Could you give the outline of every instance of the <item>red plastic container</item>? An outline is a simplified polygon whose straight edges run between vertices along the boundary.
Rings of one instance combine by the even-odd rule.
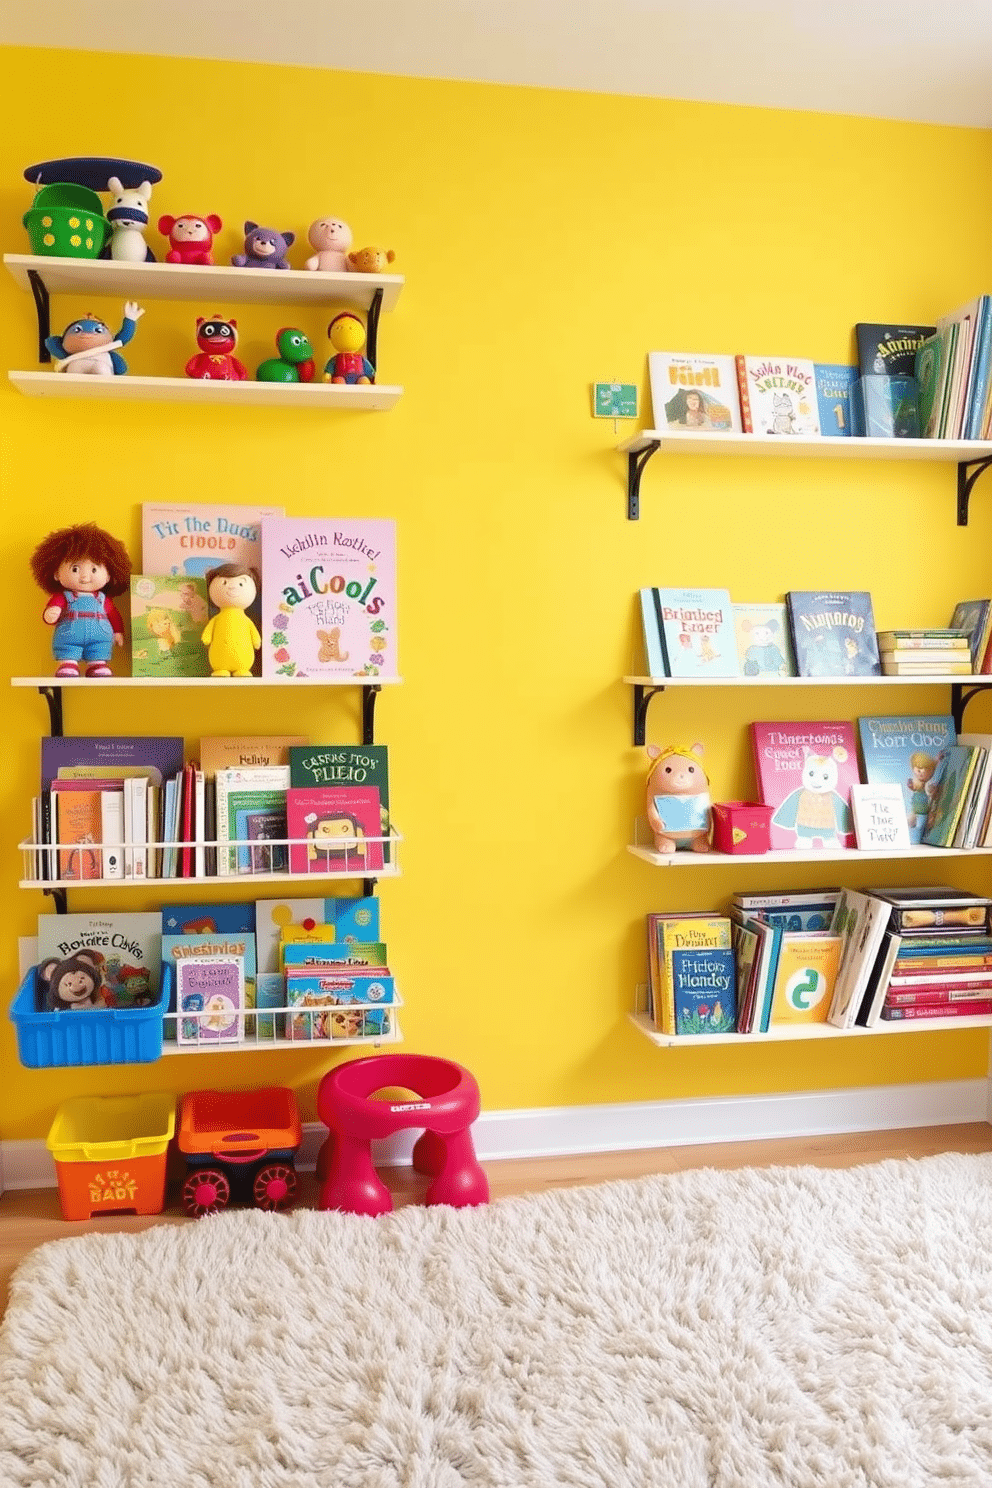
[[[770,849],[770,823],[774,808],[757,803],[733,801],[713,804],[712,809],[713,828],[712,845],[714,850],[731,854],[763,854]]]

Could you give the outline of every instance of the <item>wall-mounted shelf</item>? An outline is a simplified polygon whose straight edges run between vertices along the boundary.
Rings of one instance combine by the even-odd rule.
[[[967,525],[970,494],[977,476],[992,463],[992,442],[969,440],[899,439],[816,436],[778,437],[771,435],[692,431],[674,432],[646,430],[620,443],[617,449],[628,457],[628,520],[638,520],[640,483],[645,465],[658,450],[670,455],[735,457],[822,458],[953,463],[957,466],[957,525]]]
[[[384,411],[392,408],[402,395],[403,387],[388,385],[350,385],[323,383],[278,383],[249,380],[238,382],[125,375],[113,377],[66,373],[9,371],[8,377],[24,395],[54,398],[88,398],[121,401],[159,401],[207,404],[230,404],[347,410]]]
[[[773,850],[760,854],[681,851],[665,855],[639,842],[627,845],[627,852],[654,866],[663,868],[716,867],[735,867],[746,864],[767,864],[770,871],[784,865],[802,864],[807,866],[828,862],[845,862],[852,864],[876,860],[909,860],[992,855],[992,847],[945,848],[916,845],[909,848],[866,851],[854,848],[794,850]]]
[[[645,743],[647,713],[652,698],[670,688],[722,688],[733,687],[755,689],[846,687],[949,687],[951,691],[951,709],[957,731],[961,731],[965,709],[974,697],[992,688],[992,675],[856,676],[829,677],[799,677],[657,678],[629,675],[623,678],[624,683],[633,686],[633,743],[637,748]]]
[[[672,1035],[659,1032],[646,1012],[633,1012],[628,1015],[635,1027],[656,1046],[672,1048],[698,1048],[702,1046],[733,1045],[737,1048],[766,1045],[770,1042],[809,1041],[843,1038],[869,1038],[880,1035],[956,1031],[978,1028],[992,1028],[992,1015],[886,1021],[869,1028],[858,1026],[844,1030],[825,1023],[784,1025],[774,1026],[764,1033],[753,1034]]]

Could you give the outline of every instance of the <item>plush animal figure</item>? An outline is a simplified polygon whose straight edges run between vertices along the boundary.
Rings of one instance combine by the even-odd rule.
[[[708,779],[702,765],[703,745],[697,742],[686,748],[671,745],[663,749],[656,745],[647,745],[650,764],[646,787],[647,818],[652,831],[656,850],[667,855],[681,848],[701,853],[710,851],[711,804]]]
[[[244,253],[233,257],[231,261],[233,266],[278,269],[289,269],[288,250],[295,240],[295,234],[291,232],[281,233],[273,229],[263,227],[247,220],[244,224],[245,240]]]
[[[61,961],[51,958],[37,968],[38,985],[37,1000],[44,998],[45,1011],[92,1009],[104,1006],[100,968],[86,951],[82,951]]]
[[[328,325],[327,334],[335,353],[325,364],[323,381],[342,384],[370,384],[375,382],[375,369],[371,363],[362,353],[366,339],[365,328],[360,318],[352,312],[344,311],[335,316]]]
[[[807,745],[802,745],[804,758],[801,786],[792,791],[779,806],[771,818],[772,824],[795,832],[795,847],[816,849],[841,848],[847,845],[840,838],[851,833],[851,817],[849,805],[836,790],[838,779],[838,762],[831,754],[823,755]]]
[[[144,181],[136,189],[125,189],[118,177],[111,177],[106,188],[112,195],[112,203],[105,214],[112,227],[112,237],[107,256],[116,261],[131,262],[155,262],[155,256],[145,241],[144,234],[149,224],[148,208],[152,189],[150,182]]]
[[[208,320],[202,317],[197,318],[197,341],[200,351],[189,360],[185,368],[185,375],[192,379],[233,381],[248,379],[247,368],[233,353],[238,342],[237,319],[226,319],[216,316]]]
[[[201,635],[201,641],[207,647],[212,676],[250,676],[256,650],[261,646],[261,637],[255,625],[245,612],[255,599],[258,592],[259,578],[255,570],[235,563],[229,563],[209,570],[206,575],[208,597],[218,612],[208,623]]]
[[[60,336],[48,336],[44,344],[52,357],[54,371],[103,376],[125,375],[128,369],[126,361],[117,353],[117,349],[129,343],[135,334],[137,322],[145,313],[135,302],[125,302],[122,325],[117,333],[111,333],[106,323],[90,314],[71,323]]]
[[[181,264],[213,265],[212,247],[214,236],[223,228],[222,220],[214,214],[203,217],[188,214],[177,217],[163,216],[158,219],[158,231],[169,238],[170,250],[166,255],[166,262]]]
[[[347,254],[352,242],[352,233],[348,225],[339,219],[323,218],[312,223],[308,231],[308,242],[315,251],[314,256],[306,260],[304,269],[314,271],[347,271],[349,267]]]
[[[277,334],[276,345],[278,357],[268,359],[259,365],[256,372],[256,380],[288,383],[311,382],[315,375],[315,364],[313,358],[313,349],[306,335],[297,328],[282,328]]]
[[[394,261],[395,255],[394,250],[387,250],[377,246],[370,246],[347,254],[347,264],[349,271],[374,274],[381,274],[388,272],[388,265]]]

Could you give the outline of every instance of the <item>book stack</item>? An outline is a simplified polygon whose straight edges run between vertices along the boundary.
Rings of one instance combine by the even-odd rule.
[[[656,1027],[665,1034],[697,1035],[733,1032],[736,1025],[735,987],[736,976],[731,919],[706,912],[688,912],[649,914],[647,920],[649,978],[648,1009]]]
[[[877,637],[882,674],[895,676],[964,675],[972,672],[969,632],[960,628],[934,628],[923,629],[891,630],[879,632]]]
[[[737,966],[737,1033],[761,1035],[776,1025],[825,1021],[837,972],[842,941],[830,931],[839,889],[825,889],[799,892],[734,893],[730,907]]]
[[[885,911],[885,927],[871,974],[866,982],[855,1023],[870,1028],[882,1022],[992,1015],[992,935],[989,930],[992,899],[946,886],[930,886],[923,888],[881,888],[869,890],[870,899]]]
[[[918,348],[915,359],[920,433],[925,437],[955,439],[989,439],[992,434],[992,380],[990,376],[990,355],[992,351],[992,297],[981,295],[955,311],[938,318],[936,326]]]
[[[992,846],[992,735],[961,734],[953,745],[940,756],[931,784],[931,796],[921,841],[926,845],[937,847],[972,848],[979,846]]]

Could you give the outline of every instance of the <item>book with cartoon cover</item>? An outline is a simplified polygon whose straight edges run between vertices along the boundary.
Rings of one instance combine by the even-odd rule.
[[[690,353],[650,352],[648,357],[655,430],[679,431],[742,432],[742,427],[734,358],[729,355],[710,355]]]
[[[736,365],[744,432],[785,437],[820,435],[821,429],[814,363],[808,359],[737,354]]]
[[[798,674],[805,677],[836,676],[879,676],[881,671],[871,596],[868,591],[789,591],[785,596]]]

